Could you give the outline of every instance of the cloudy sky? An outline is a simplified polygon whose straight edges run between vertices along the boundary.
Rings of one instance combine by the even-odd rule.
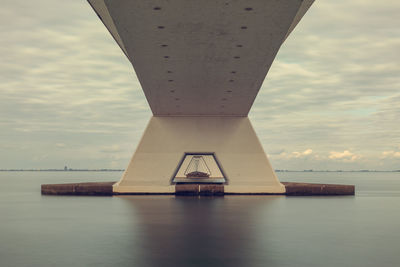
[[[65,164],[73,168],[125,168],[151,115],[149,108],[131,65],[86,1],[82,0],[2,0],[0,11],[0,168],[63,168]],[[254,126],[275,169],[326,169],[335,170],[370,169],[387,170],[400,169],[400,0],[317,0],[282,47],[263,85],[250,114]]]

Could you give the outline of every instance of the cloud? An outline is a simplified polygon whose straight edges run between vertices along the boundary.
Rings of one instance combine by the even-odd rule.
[[[115,153],[123,151],[123,149],[119,146],[121,145],[114,145],[110,146],[107,146],[103,147],[100,151],[104,153]]]
[[[56,143],[55,146],[59,148],[63,148],[66,147],[66,144],[62,143]]]
[[[44,0],[39,1],[3,0],[0,12],[0,125],[2,136],[0,140],[0,168],[38,167],[43,168],[67,165],[76,168],[125,167],[141,136],[151,113],[132,66],[87,2],[79,0],[64,1]],[[285,169],[338,169],[365,163],[359,168],[397,169],[399,149],[394,149],[392,144],[397,144],[400,133],[400,75],[400,54],[398,50],[400,43],[400,2],[392,0],[375,1],[371,0],[337,1],[320,0],[314,4],[281,48],[260,90],[250,114],[255,129],[266,151],[270,153],[273,166]],[[55,144],[69,144],[61,149],[54,149]],[[36,153],[44,150],[48,157],[39,157]],[[117,155],[121,159],[109,160]]]
[[[355,161],[361,158],[361,155],[358,155],[353,153],[348,150],[345,150],[342,152],[331,151],[329,154],[329,159],[336,160],[350,161],[351,162]]]
[[[292,152],[292,154],[291,155],[296,158],[298,158],[310,155],[311,153],[312,155],[312,149],[308,149],[302,152],[296,152],[298,151]]]
[[[279,153],[270,153],[271,156],[274,157],[282,159],[283,158],[287,159],[296,158],[303,158],[308,156],[312,154],[313,153],[312,149],[307,149],[301,152],[296,151],[289,153],[288,153],[283,149],[281,149]]]
[[[400,135],[400,93],[398,89],[400,85],[400,54],[398,50],[400,43],[400,22],[395,14],[400,11],[400,2],[386,0],[379,3],[370,0],[362,1],[316,1],[295,30],[282,46],[268,74],[250,113],[254,126],[267,151],[279,150],[284,143],[286,151],[300,151],[300,148],[311,147],[319,153],[313,153],[313,158],[319,160],[311,163],[314,168],[349,168],[347,163],[365,164],[365,166],[353,165],[362,168],[393,169],[397,163],[390,161],[379,162],[379,156],[382,150],[391,151],[393,143],[397,143]],[[290,159],[291,153],[287,153],[285,157],[272,157],[272,164],[278,163],[281,169],[289,169],[297,164]],[[330,152],[343,153],[350,147],[359,154],[341,159],[330,159]],[[362,155],[363,161],[358,160]]]
[[[385,158],[400,158],[400,151],[395,151],[391,150],[393,151],[386,151],[382,152],[382,157]]]

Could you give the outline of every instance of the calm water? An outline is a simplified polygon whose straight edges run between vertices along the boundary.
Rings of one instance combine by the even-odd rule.
[[[221,198],[202,197],[202,198],[162,196],[73,197],[69,196],[40,196],[40,184],[88,181],[111,181],[119,179],[121,172],[0,172],[0,266],[215,266],[400,266],[400,173],[277,173],[282,181],[290,181],[356,184],[357,196],[331,197],[240,196],[228,196]]]

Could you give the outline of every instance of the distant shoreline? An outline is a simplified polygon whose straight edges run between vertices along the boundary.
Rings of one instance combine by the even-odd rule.
[[[275,172],[400,172],[400,170],[275,170]]]
[[[68,170],[62,169],[0,169],[0,172],[119,172],[126,171],[123,169],[66,169]],[[400,172],[400,170],[275,170],[275,172]]]

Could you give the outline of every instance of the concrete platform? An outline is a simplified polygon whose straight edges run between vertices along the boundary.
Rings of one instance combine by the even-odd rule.
[[[45,184],[41,185],[41,193],[44,195],[77,195],[100,196],[112,196],[113,192],[112,185],[116,182],[88,182],[86,183],[79,183],[57,184]]]
[[[285,187],[286,191],[285,195],[292,196],[309,196],[318,195],[322,196],[333,195],[355,195],[355,186],[353,185],[326,184],[301,183],[287,182],[281,182]]]
[[[41,185],[41,193],[44,195],[77,195],[100,196],[105,196],[118,195],[118,193],[114,193],[112,185],[116,182],[91,182],[87,183],[52,184],[45,184]],[[327,196],[350,195],[355,195],[355,185],[323,184],[301,183],[285,182],[281,182],[285,186],[286,192],[278,195],[299,196]],[[175,187],[175,193],[170,194],[183,195],[190,195],[194,196],[201,195],[215,195],[222,196],[228,193],[224,193],[224,185],[220,184],[177,184]],[[269,194],[262,194],[258,193],[257,195],[271,195]],[[231,195],[235,194],[229,193]]]
[[[175,187],[175,195],[209,195],[207,196],[218,195],[223,196],[224,194],[224,185],[220,184],[177,184]]]

